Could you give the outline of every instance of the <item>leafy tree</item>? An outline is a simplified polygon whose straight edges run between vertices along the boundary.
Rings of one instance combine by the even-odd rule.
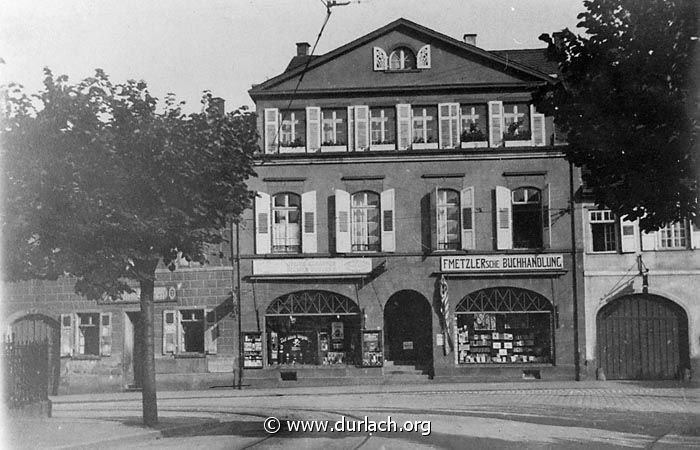
[[[174,269],[173,261],[179,256],[205,263],[208,244],[222,242],[222,229],[237,219],[253,198],[244,183],[253,175],[252,155],[258,148],[255,115],[244,109],[224,115],[215,113],[216,105],[208,92],[203,98],[203,112],[185,115],[172,94],[168,95],[161,110],[143,82],[112,83],[104,72],[97,70],[95,76],[72,85],[65,76],[55,77],[47,68],[43,91],[29,97],[18,84],[5,88],[0,146],[2,150],[5,202],[1,223],[4,252],[4,274],[9,280],[54,279],[65,274],[76,278],[75,291],[91,299],[118,298],[125,292],[132,292],[129,281],[139,283],[144,347],[143,412],[145,425],[157,424],[154,347],[153,302],[155,271],[160,261]]]
[[[576,166],[585,166],[584,180],[593,192],[596,203],[610,208],[622,217],[641,218],[640,225],[646,232],[683,219],[697,218],[697,153],[700,105],[698,87],[698,0],[588,0],[583,2],[587,10],[578,16],[585,35],[577,35],[567,29],[539,38],[548,44],[547,58],[558,63],[560,74],[557,82],[540,90],[534,100],[539,110],[554,115],[556,125],[566,133],[569,145],[567,156]]]

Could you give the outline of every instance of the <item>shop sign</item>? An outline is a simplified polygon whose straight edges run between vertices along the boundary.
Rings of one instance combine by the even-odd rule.
[[[303,275],[345,275],[368,274],[372,271],[372,262],[371,258],[305,258],[301,259],[275,259],[253,260],[253,276]]]
[[[476,255],[442,256],[440,262],[440,271],[444,273],[456,272],[460,273],[471,272],[488,272],[497,271],[508,272],[564,270],[563,254],[520,254],[514,255],[510,255]]]
[[[177,300],[177,289],[175,285],[169,285],[165,286],[154,287],[154,302],[169,302]],[[140,303],[140,288],[138,287],[133,288],[134,293],[122,293],[121,298],[104,297],[99,303],[103,304],[116,303],[122,304],[123,303]]]

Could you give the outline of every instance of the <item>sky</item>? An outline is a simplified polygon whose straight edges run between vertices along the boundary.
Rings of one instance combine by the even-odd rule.
[[[314,43],[326,14],[325,6],[318,0],[0,0],[0,59],[0,84],[19,82],[31,93],[41,90],[44,67],[49,67],[55,75],[66,74],[73,82],[93,75],[95,67],[104,69],[114,83],[131,79],[146,80],[152,94],[160,98],[170,91],[186,102],[185,111],[199,111],[202,91],[207,90],[225,99],[227,110],[253,104],[247,93],[251,86],[281,73],[295,53],[297,42]],[[349,5],[335,7],[314,54],[323,54],[402,17],[460,40],[465,33],[477,33],[477,46],[488,50],[544,47],[538,35],[576,27],[578,13],[584,10],[581,0],[359,0],[353,0]]]

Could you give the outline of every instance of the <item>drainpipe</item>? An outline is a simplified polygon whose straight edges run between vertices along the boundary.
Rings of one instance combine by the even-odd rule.
[[[573,338],[574,346],[575,381],[580,381],[580,374],[581,370],[580,363],[579,338],[578,303],[578,288],[577,265],[576,238],[576,219],[575,214],[573,164],[569,161],[569,193],[570,197],[569,201],[571,214],[570,218],[571,224],[571,244],[572,266],[573,311],[573,326],[574,334]]]

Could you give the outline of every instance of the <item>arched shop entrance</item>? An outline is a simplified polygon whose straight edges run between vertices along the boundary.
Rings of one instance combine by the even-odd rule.
[[[604,306],[597,315],[597,340],[599,367],[603,369],[607,379],[672,379],[682,375],[682,370],[690,367],[689,360],[688,321],[685,311],[677,304],[660,296],[645,294],[635,294],[619,298]]]
[[[13,342],[21,344],[24,343],[46,343],[48,347],[48,351],[47,355],[48,361],[47,371],[48,383],[48,391],[49,395],[56,395],[58,390],[60,371],[60,327],[58,322],[54,319],[41,314],[28,314],[12,322],[10,329],[11,338]]]
[[[427,299],[418,292],[407,290],[396,292],[390,297],[384,309],[385,337],[385,345],[386,359],[397,364],[412,364],[424,366],[432,366],[432,325],[431,308]]]
[[[285,365],[354,365],[360,363],[360,341],[361,319],[360,309],[354,301],[342,295],[330,291],[313,290],[295,292],[276,298],[266,310],[266,326],[268,349],[268,364],[272,366]]]
[[[456,305],[457,329],[457,344],[458,360],[459,364],[530,363],[554,363],[553,305],[547,298],[533,291],[514,287],[495,287],[480,290],[470,293]]]

